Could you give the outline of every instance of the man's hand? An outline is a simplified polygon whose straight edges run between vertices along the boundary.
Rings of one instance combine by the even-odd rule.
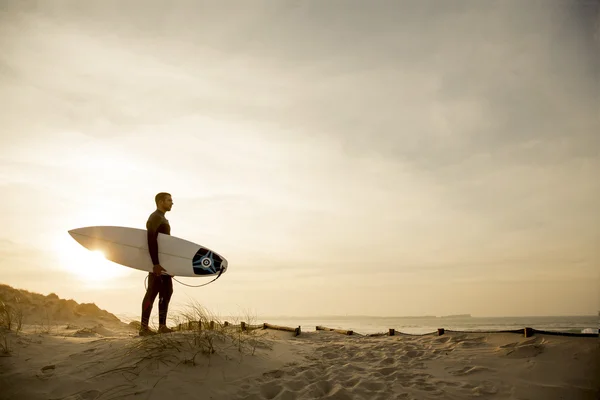
[[[153,266],[153,272],[156,276],[160,276],[161,272],[163,271],[167,272],[166,271],[160,264],[157,264]]]

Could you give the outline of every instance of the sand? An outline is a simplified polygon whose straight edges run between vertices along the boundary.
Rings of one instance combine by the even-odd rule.
[[[447,333],[441,336],[386,336],[378,337],[348,336],[325,331],[305,332],[295,338],[292,333],[268,330],[256,330],[249,334],[239,334],[243,341],[238,343],[236,337],[212,332],[214,353],[204,353],[190,341],[195,335],[190,332],[178,332],[144,338],[139,337],[133,328],[98,326],[88,328],[60,327],[49,333],[38,333],[32,325],[19,334],[7,333],[11,354],[0,358],[0,399],[63,399],[67,400],[188,398],[203,399],[452,399],[474,398],[507,399],[599,399],[599,339],[537,335],[529,339],[516,334],[467,334]]]
[[[568,399],[600,399],[600,342],[598,337],[571,337],[537,334],[528,338],[512,333],[463,333],[447,332],[442,335],[351,336],[329,331],[302,332],[298,337],[289,332],[259,329],[243,332],[234,327],[197,331],[184,331],[141,338],[133,326],[119,321],[88,305],[91,315],[67,315],[68,321],[55,320],[50,324],[31,323],[23,325],[20,332],[0,330],[0,399],[46,400],[175,399],[460,399],[466,398],[539,400]],[[8,353],[2,353],[2,347],[8,347]]]

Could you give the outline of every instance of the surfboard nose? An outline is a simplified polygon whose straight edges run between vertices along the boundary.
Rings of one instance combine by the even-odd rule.
[[[75,229],[72,229],[68,230],[68,234],[74,239],[77,240],[77,236],[76,238],[79,228]]]
[[[68,230],[69,235],[73,237],[79,234],[79,235],[83,234],[83,232],[85,228],[76,228]]]
[[[77,242],[84,247],[92,251],[91,246],[95,244],[95,239],[92,237],[90,237],[89,230],[86,228],[77,228],[68,230],[69,235]]]

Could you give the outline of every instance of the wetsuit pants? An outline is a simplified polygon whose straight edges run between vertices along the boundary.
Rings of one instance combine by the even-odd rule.
[[[153,273],[149,273],[147,290],[142,303],[142,311],[141,326],[143,329],[148,327],[150,315],[157,295],[159,295],[159,325],[166,325],[166,321],[169,304],[173,290],[172,281],[172,277],[168,275],[162,275],[157,276]]]

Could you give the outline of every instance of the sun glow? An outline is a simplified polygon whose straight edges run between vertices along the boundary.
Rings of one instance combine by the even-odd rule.
[[[102,286],[106,283],[114,279],[128,275],[130,272],[128,268],[106,259],[104,253],[99,250],[91,251],[83,247],[69,237],[58,240],[56,248],[61,265],[67,272],[75,275],[81,280],[95,286]]]

